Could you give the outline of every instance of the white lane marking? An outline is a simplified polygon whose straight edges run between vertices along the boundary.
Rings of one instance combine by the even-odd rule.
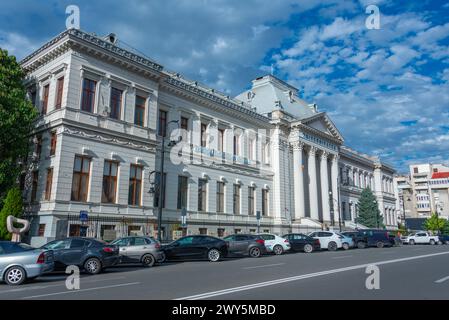
[[[338,259],[343,258],[354,257],[351,255],[345,255],[347,256],[342,256],[332,257],[332,259]]]
[[[383,265],[407,261],[426,258],[436,256],[445,255],[449,254],[449,250],[448,252],[437,253],[417,256],[390,260],[381,261],[369,263],[336,269],[313,273],[301,275],[269,281],[262,282],[249,285],[231,288],[194,295],[175,299],[176,300],[197,300],[209,298],[253,289],[269,286],[300,280],[316,277],[348,271],[365,268],[371,265]]]
[[[21,292],[31,290],[43,289],[53,287],[57,287],[61,286],[64,287],[64,283],[58,283],[60,284],[48,285],[40,285],[32,286],[21,288],[13,289],[2,291],[0,291],[0,294],[9,293]],[[125,277],[118,277],[105,279],[87,280],[83,280],[83,276],[80,280],[81,284],[99,282],[103,281],[118,280],[125,279]]]
[[[69,290],[61,292],[51,293],[25,297],[21,298],[22,299],[31,299],[45,297],[59,295],[71,293],[77,293],[81,292],[99,290],[112,288],[119,287],[130,286],[140,284],[140,282],[134,282],[132,283],[127,283],[114,285],[99,287],[75,290]]]
[[[445,277],[435,281],[435,283],[441,283],[446,281],[449,280],[449,276]]]
[[[275,264],[264,265],[258,266],[248,267],[242,268],[245,269],[253,269],[258,268],[269,267],[276,266],[285,265],[285,263],[279,263]]]

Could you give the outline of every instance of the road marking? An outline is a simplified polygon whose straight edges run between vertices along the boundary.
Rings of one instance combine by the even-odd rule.
[[[242,268],[245,269],[254,269],[258,268],[269,267],[276,266],[285,265],[285,263],[279,263],[275,264],[264,265],[258,266],[248,267]]]
[[[446,277],[445,277],[435,281],[435,283],[441,283],[447,281],[445,280],[449,280],[449,276],[448,276]]]
[[[407,261],[420,259],[437,256],[449,254],[449,250],[448,252],[444,252],[411,257],[389,260],[375,262],[352,266],[313,273],[301,275],[269,281],[268,281],[242,286],[204,293],[175,299],[176,300],[197,300],[209,298],[243,291],[285,283],[306,279],[316,277],[338,273],[342,272],[365,268],[371,265],[383,265]]]
[[[135,282],[131,283],[126,283],[122,284],[99,287],[75,290],[69,290],[61,292],[51,293],[25,297],[21,298],[22,299],[31,299],[45,297],[59,295],[71,293],[77,293],[81,292],[98,290],[107,289],[111,288],[128,286],[140,284],[140,282]]]
[[[338,259],[343,258],[354,257],[351,255],[345,255],[347,256],[342,256],[332,257],[332,259]]]

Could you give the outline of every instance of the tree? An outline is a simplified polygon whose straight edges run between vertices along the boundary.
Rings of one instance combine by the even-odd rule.
[[[7,217],[10,215],[17,217],[20,217],[22,214],[23,206],[23,202],[21,192],[16,186],[8,191],[7,196],[6,196],[2,210],[0,212],[0,239],[10,240],[12,235],[8,232],[6,222]]]
[[[14,186],[21,171],[19,161],[26,158],[29,145],[28,141],[33,122],[37,115],[37,110],[26,97],[26,91],[23,84],[24,74],[15,57],[8,55],[7,51],[0,48],[0,203],[5,196],[7,191]]]
[[[367,227],[372,228],[384,228],[383,220],[383,216],[382,216],[378,207],[377,201],[375,196],[369,188],[367,188],[362,191],[361,196],[359,200],[358,205],[359,212],[356,221],[361,224]]]
[[[428,231],[442,233],[446,226],[447,220],[443,218],[441,218],[435,213],[433,213],[430,218],[426,219],[426,220],[423,225],[426,230]]]

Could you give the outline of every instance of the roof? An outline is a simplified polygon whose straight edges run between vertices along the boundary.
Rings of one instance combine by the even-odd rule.
[[[449,178],[449,172],[434,172],[432,175],[431,179],[432,179]]]

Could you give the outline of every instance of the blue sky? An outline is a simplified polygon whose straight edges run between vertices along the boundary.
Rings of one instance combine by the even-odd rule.
[[[327,0],[323,1],[257,0],[234,1],[230,0],[75,1],[18,1],[0,2],[0,46],[22,58],[65,29],[65,7],[70,4],[79,5],[81,13],[81,29],[103,35],[113,32],[119,37],[121,46],[132,46],[169,68],[234,96],[248,88],[252,79],[274,70],[274,74],[299,88],[301,97],[310,102],[317,102],[320,111],[327,111],[344,136],[347,145],[362,152],[377,155],[396,166],[399,171],[407,171],[407,164],[423,162],[449,163],[449,1]],[[380,9],[380,30],[368,30],[365,26],[365,7],[375,3]]]

